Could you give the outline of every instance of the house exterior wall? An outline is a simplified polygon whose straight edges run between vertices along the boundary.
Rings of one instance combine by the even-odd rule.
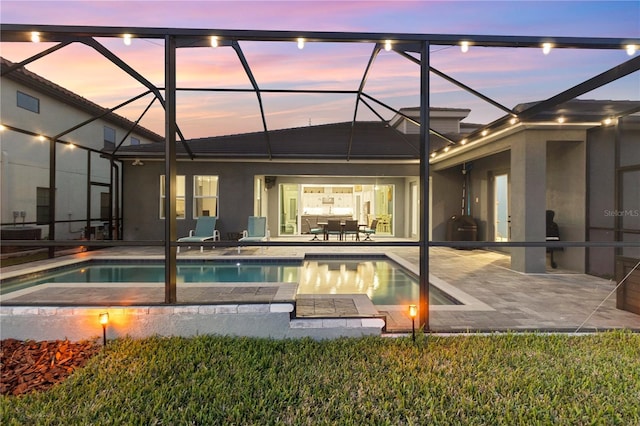
[[[395,206],[396,236],[401,237],[405,235],[407,215],[405,194],[406,176],[414,176],[420,173],[418,164],[392,164],[342,163],[248,162],[179,161],[177,165],[177,175],[186,175],[186,219],[177,221],[177,236],[187,235],[189,230],[195,227],[193,215],[193,175],[215,175],[219,177],[219,206],[217,228],[225,240],[227,233],[240,232],[247,228],[247,217],[254,214],[254,189],[256,177],[276,176],[276,185],[264,191],[268,226],[273,236],[277,235],[278,226],[278,185],[282,183],[351,183],[355,182],[372,183],[391,183],[396,185]],[[123,173],[123,237],[127,240],[160,240],[164,238],[164,220],[160,218],[160,176],[164,174],[164,161],[144,161],[144,166],[134,166],[125,162]]]
[[[558,224],[561,239],[565,241],[585,241],[586,211],[586,141],[547,141],[547,167],[546,180],[547,184],[546,199],[546,209],[555,211],[554,221]],[[567,247],[560,251],[554,251],[554,260],[563,268],[582,273],[585,271],[585,249],[581,247]]]
[[[640,241],[640,172],[640,151],[637,144],[640,139],[640,121],[636,118],[631,117],[620,120],[618,126],[594,128],[588,132],[588,138],[586,159],[588,184],[587,189],[587,217],[586,234],[587,240],[595,242],[612,242],[616,241],[635,242]],[[619,250],[608,247],[593,247],[586,250],[587,263],[586,270],[590,274],[612,278],[615,273],[615,256],[619,255],[631,258],[640,258],[640,250],[636,247],[625,247]],[[632,232],[619,232],[620,228]]]
[[[105,120],[99,119],[60,138],[78,146],[74,148],[60,143],[56,144],[56,221],[79,221],[56,224],[56,239],[74,239],[82,236],[86,222],[87,197],[90,197],[91,217],[100,219],[100,193],[108,191],[108,187],[94,185],[88,195],[88,182],[109,184],[111,164],[98,153],[90,153],[79,146],[101,150],[104,144],[104,125],[114,129],[117,143],[128,131]],[[46,238],[48,234],[48,225],[36,225],[37,188],[49,188],[49,140],[41,141],[33,136],[6,129],[1,134],[1,178],[2,205],[0,209],[0,219],[3,225],[14,224],[13,211],[22,211],[26,212],[25,221],[41,229],[41,237]],[[1,124],[48,136],[54,136],[90,118],[89,114],[67,103],[7,78],[3,76],[1,99]],[[38,113],[17,106],[17,90],[40,100]],[[132,132],[142,143],[151,143],[146,138]],[[90,166],[90,178],[86,175]],[[18,218],[17,223],[21,225],[22,219]]]

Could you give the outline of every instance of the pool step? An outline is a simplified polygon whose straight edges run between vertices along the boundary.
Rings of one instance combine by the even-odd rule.
[[[355,317],[379,317],[380,314],[373,304],[370,298],[364,294],[321,294],[317,295],[311,294],[298,294],[296,297],[296,304],[295,317],[317,317],[332,318]]]

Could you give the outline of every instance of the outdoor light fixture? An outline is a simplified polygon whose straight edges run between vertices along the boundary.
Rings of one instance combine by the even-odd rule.
[[[444,151],[445,153],[449,151],[450,149],[449,145],[448,147],[447,145],[444,149]]]
[[[109,320],[109,316],[108,312],[104,312],[104,313],[99,314],[99,319],[101,326],[102,324],[103,332],[103,346],[106,346],[107,342],[106,337],[106,328],[108,324]]]
[[[412,339],[415,343],[415,318],[417,315],[417,305],[413,304],[409,305],[409,315],[412,321]]]
[[[631,56],[635,54],[637,50],[637,46],[633,44],[630,44],[626,46],[626,51],[629,56]]]
[[[469,42],[465,41],[462,41],[460,45],[461,51],[463,53],[464,53],[468,52],[469,48]]]
[[[38,138],[38,140],[42,142],[45,141],[45,137],[43,135],[39,135]]]
[[[481,134],[483,137],[488,135],[489,131],[485,129],[485,130],[482,131]]]
[[[431,158],[434,158],[438,155],[436,154],[438,153],[434,152],[430,154]]]
[[[465,145],[467,143],[467,139],[465,138],[466,139],[462,139],[460,142],[461,145]]]
[[[543,54],[547,55],[550,53],[552,46],[552,44],[550,43],[543,43],[542,46],[543,50]]]
[[[385,43],[384,47],[385,51],[390,51],[391,49],[391,40],[386,40]]]
[[[0,131],[3,131],[7,128],[5,126],[0,124]]]
[[[613,120],[611,118],[607,118],[603,120],[603,124],[606,126],[608,126],[612,124]]]
[[[124,34],[123,39],[123,41],[126,46],[130,46],[132,41],[131,40],[132,37],[131,34]]]
[[[37,43],[40,42],[40,34],[41,33],[33,31],[35,32],[31,32],[31,40],[33,43]]]
[[[562,117],[558,117],[557,120],[557,122],[561,124],[565,122],[566,120],[565,118],[561,116]]]
[[[518,121],[519,120],[515,117],[512,117],[509,121],[509,122],[511,125],[515,125]]]
[[[216,36],[211,36],[210,39],[210,43],[211,47],[218,47],[218,37]]]
[[[299,49],[303,49],[304,47],[305,42],[304,38],[298,38],[297,41],[297,45]]]

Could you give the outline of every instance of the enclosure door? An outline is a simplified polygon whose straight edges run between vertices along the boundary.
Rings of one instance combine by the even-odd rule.
[[[500,174],[495,176],[494,181],[494,201],[495,205],[494,214],[494,241],[509,241],[509,228],[508,187],[508,174]]]

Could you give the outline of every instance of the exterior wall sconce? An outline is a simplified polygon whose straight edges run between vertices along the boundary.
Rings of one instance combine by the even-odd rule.
[[[390,51],[391,49],[391,40],[386,40],[384,46],[385,51]]]
[[[210,43],[211,47],[218,47],[218,37],[216,36],[211,36],[210,39]]]
[[[636,52],[638,48],[637,46],[633,44],[630,44],[626,46],[626,51],[629,56],[633,56]]]
[[[40,42],[40,33],[35,31],[33,32],[31,32],[31,40],[33,43],[37,43]]]
[[[304,48],[305,40],[304,38],[299,38],[298,37],[297,42],[298,49],[302,49]]]
[[[417,305],[413,304],[409,305],[409,315],[412,321],[412,339],[415,343],[415,319],[417,315]]]
[[[131,34],[124,34],[123,39],[123,41],[126,46],[130,46],[132,42],[132,38]]]
[[[99,320],[103,330],[103,346],[105,346],[106,348],[107,343],[106,334],[106,330],[109,320],[109,316],[108,312],[104,312],[104,313],[99,314]]]
[[[469,42],[465,41],[462,41],[460,45],[461,51],[463,53],[464,53],[468,52],[469,48]]]
[[[548,55],[550,52],[552,48],[552,44],[550,43],[543,43],[542,45],[543,53],[544,55]]]

